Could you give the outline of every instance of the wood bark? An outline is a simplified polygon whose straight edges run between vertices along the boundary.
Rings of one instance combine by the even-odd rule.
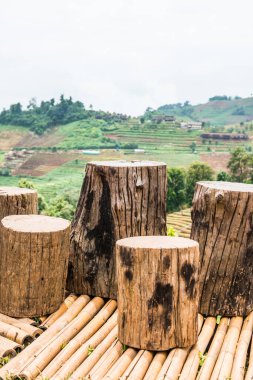
[[[192,212],[192,225],[191,238],[199,242],[200,250],[200,310],[202,314],[214,316],[218,315],[229,316],[246,316],[253,308],[253,185],[223,182],[201,182],[196,184]]]
[[[15,317],[30,317],[49,314],[57,310],[64,298],[69,252],[69,246],[70,224],[67,220],[39,215],[13,215],[5,217],[1,222],[0,245],[0,312],[7,315]]]
[[[87,164],[85,176],[76,212],[72,226],[71,241],[71,250],[67,288],[75,293],[82,294],[97,295],[110,298],[116,298],[117,292],[117,287],[115,275],[115,242],[119,239],[131,236],[146,235],[166,235],[166,192],[167,188],[166,173],[166,163],[140,161],[136,162],[116,161],[108,162],[94,162]]]
[[[137,237],[122,239],[116,243],[116,256],[118,283],[119,338],[125,345],[142,349],[161,351],[174,347],[187,347],[196,343],[198,333],[198,270],[199,256],[198,243],[188,238],[161,237]]]
[[[38,210],[38,198],[37,191],[25,188],[11,187],[0,187],[0,220],[6,216],[10,215],[29,214],[37,214]]]

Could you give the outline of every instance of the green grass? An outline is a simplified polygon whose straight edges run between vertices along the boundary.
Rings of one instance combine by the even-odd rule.
[[[8,131],[15,132],[25,132],[29,131],[28,128],[20,126],[8,125],[6,125],[0,124],[0,132]]]
[[[0,164],[4,161],[4,157],[5,153],[4,151],[0,151]]]
[[[112,146],[113,144],[105,140],[103,135],[102,128],[105,128],[107,124],[102,120],[91,119],[87,120],[79,121],[58,127],[55,134],[64,136],[64,140],[56,145],[58,148],[69,149],[80,149],[92,147],[96,146],[97,147],[101,146],[108,145],[108,147]]]
[[[76,165],[74,160],[72,162],[61,166],[53,170],[49,173],[43,176],[39,177],[26,177],[33,182],[36,188],[45,198],[47,202],[51,199],[55,197],[64,193],[70,194],[73,198],[77,199],[79,195],[80,190],[83,178],[85,162],[81,161]],[[0,186],[18,186],[18,183],[21,177],[15,176],[10,176],[6,177],[0,176]]]

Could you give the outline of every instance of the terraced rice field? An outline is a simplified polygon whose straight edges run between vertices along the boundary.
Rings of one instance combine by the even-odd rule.
[[[52,170],[68,162],[73,160],[79,156],[76,154],[72,154],[64,152],[60,153],[48,153],[42,152],[44,153],[35,153],[30,157],[20,166],[19,166],[17,170],[13,172],[14,175],[29,176],[41,176],[46,174]]]
[[[172,227],[175,231],[176,235],[179,236],[188,238],[190,237],[191,227],[191,218],[190,209],[184,209],[184,210],[177,212],[172,213],[167,215],[167,226],[168,228]]]

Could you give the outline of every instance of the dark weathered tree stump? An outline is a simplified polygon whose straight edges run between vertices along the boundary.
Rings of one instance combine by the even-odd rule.
[[[72,226],[71,241],[71,252],[67,288],[77,293],[116,298],[117,290],[115,275],[115,242],[121,238],[140,235],[166,235],[166,164],[157,162],[142,162],[110,161],[108,162],[92,162],[87,164],[85,176],[77,209]]]
[[[67,220],[39,215],[23,215],[13,216],[6,216],[1,222],[0,245],[0,312],[7,315],[15,317],[32,317],[50,314],[57,310],[64,299],[69,251],[70,224]]]
[[[142,349],[163,351],[173,347],[189,347],[197,342],[198,296],[198,274],[199,254],[198,243],[190,239],[159,236],[161,237],[136,237],[119,240],[116,244],[116,256],[118,283],[119,337],[120,341],[129,346]]]
[[[200,313],[209,315],[246,316],[253,308],[253,185],[224,182],[199,182],[196,186],[192,211],[192,227],[191,238],[199,242],[200,250]]]
[[[0,187],[0,220],[6,216],[10,215],[29,214],[37,214],[38,210],[38,200],[37,191],[29,189],[24,188],[12,187]]]

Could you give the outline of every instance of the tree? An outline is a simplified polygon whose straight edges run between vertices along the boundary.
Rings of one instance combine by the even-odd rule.
[[[230,182],[231,180],[231,176],[227,173],[223,171],[222,171],[218,173],[217,176],[217,181],[225,181]]]
[[[39,214],[44,212],[46,210],[47,206],[47,204],[44,197],[40,194],[38,192],[38,208]],[[18,184],[19,186],[19,187],[23,188],[36,189],[36,188],[33,182],[28,180],[24,178],[23,178],[21,179],[20,179]]]
[[[253,157],[252,153],[247,153],[245,149],[238,147],[232,152],[231,157],[228,163],[228,167],[230,171],[231,175],[233,181],[242,182],[247,182],[251,180],[252,180],[253,158]]]
[[[185,198],[185,184],[186,174],[185,170],[178,168],[170,168],[167,172],[168,189],[167,196],[167,211],[171,212],[175,211],[180,210],[185,203],[186,199]]]
[[[186,200],[189,205],[191,205],[194,192],[194,190],[196,182],[201,181],[206,181],[213,180],[213,176],[214,174],[212,168],[208,165],[204,163],[197,162],[193,164],[192,163],[187,172],[186,181]]]
[[[66,219],[71,220],[74,214],[75,210],[74,206],[65,199],[64,196],[60,196],[53,199],[50,203],[46,210],[46,214],[50,216],[52,216],[61,217]]]
[[[190,147],[190,148],[193,154],[194,152],[195,154],[196,149],[196,145],[197,146],[195,142],[192,142],[189,147]]]
[[[20,103],[16,103],[18,104],[14,104],[10,106],[10,110],[11,114],[17,115],[18,113],[18,115],[21,114],[22,110],[22,107]]]

